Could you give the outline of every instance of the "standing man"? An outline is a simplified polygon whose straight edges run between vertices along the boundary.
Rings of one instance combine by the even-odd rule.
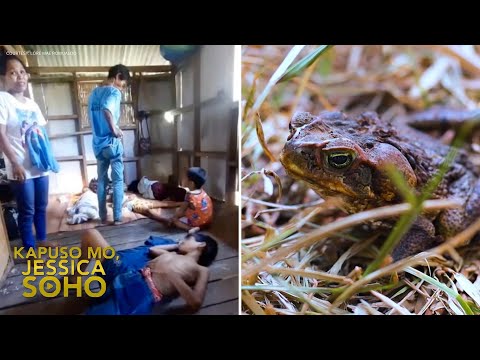
[[[108,78],[102,85],[94,89],[90,95],[88,108],[90,117],[93,135],[93,150],[97,160],[97,166],[98,180],[97,193],[99,204],[99,213],[102,224],[106,223],[107,212],[106,199],[107,195],[106,190],[108,183],[108,171],[110,165],[113,189],[113,206],[114,224],[118,225],[122,223],[123,184],[123,172],[124,168],[123,161],[123,145],[121,140],[123,135],[122,130],[118,127],[121,110],[121,92],[125,89],[130,78],[129,69],[121,64],[117,64],[109,69]]]

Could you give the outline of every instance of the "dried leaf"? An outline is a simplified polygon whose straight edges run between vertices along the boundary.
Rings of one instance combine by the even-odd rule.
[[[243,291],[242,293],[242,297],[241,297],[244,304],[248,306],[253,313],[257,315],[265,315],[265,313],[263,310],[252,295],[247,291]]]
[[[275,315],[277,314],[274,308],[271,304],[268,304],[265,308],[264,310],[266,315]]]
[[[371,306],[366,301],[362,299],[360,304],[358,306],[354,307],[354,314],[357,315],[383,315],[382,313],[375,309]]]
[[[389,306],[393,308],[403,315],[412,315],[409,311],[402,306],[397,304],[386,296],[376,291],[371,291],[372,294],[378,298],[388,306]]]
[[[255,120],[257,136],[262,147],[262,148],[267,156],[270,160],[270,161],[275,162],[275,158],[270,151],[267,146],[265,139],[262,125],[261,120],[259,115],[258,115]]]
[[[270,242],[275,239],[276,235],[277,235],[277,231],[272,227],[267,227],[266,230],[264,241],[263,243],[266,244]]]
[[[274,189],[273,184],[271,180],[265,173],[265,169],[262,169],[262,176],[264,183],[264,193],[269,194],[267,195],[272,196],[273,194]]]
[[[282,183],[280,178],[274,171],[268,170],[264,170],[264,172],[266,175],[274,177],[276,183],[278,188],[277,203],[282,197],[283,192],[282,187]]]
[[[451,59],[447,57],[440,57],[435,61],[433,65],[424,72],[420,78],[417,86],[414,86],[410,89],[409,96],[413,98],[419,98],[422,94],[422,92],[426,92],[431,89],[439,83],[451,64]]]

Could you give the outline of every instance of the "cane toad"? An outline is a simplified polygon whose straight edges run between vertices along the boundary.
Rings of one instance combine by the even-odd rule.
[[[280,160],[289,175],[298,180],[303,180],[322,197],[336,197],[341,199],[345,210],[351,213],[404,201],[400,193],[385,171],[386,164],[393,164],[404,176],[409,185],[419,191],[437,171],[449,150],[448,146],[425,134],[406,126],[404,122],[391,123],[380,119],[376,113],[366,112],[355,118],[351,118],[340,112],[323,112],[317,116],[303,112],[294,114],[289,126],[290,134],[281,154]],[[431,198],[460,198],[464,206],[460,208],[445,210],[432,215],[419,217],[410,230],[393,251],[392,258],[396,260],[416,253],[431,247],[435,240],[440,240],[458,233],[480,216],[480,186],[479,175],[474,167],[469,161],[466,153],[461,151]]]

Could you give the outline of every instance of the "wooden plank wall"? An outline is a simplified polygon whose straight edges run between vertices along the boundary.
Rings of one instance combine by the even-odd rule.
[[[90,128],[82,128],[81,124],[87,120],[82,118],[80,98],[78,91],[78,85],[79,81],[103,81],[105,77],[99,77],[89,76],[88,73],[108,72],[108,67],[37,67],[28,67],[28,72],[32,74],[31,81],[34,84],[69,83],[74,112],[73,114],[56,115],[48,116],[48,120],[76,120],[75,132],[51,135],[50,140],[60,139],[73,136],[76,137],[79,149],[79,155],[75,156],[56,156],[57,161],[61,162],[76,161],[80,161],[80,168],[83,186],[88,186],[88,165],[96,165],[96,161],[87,160],[87,154],[84,137],[92,133]],[[172,71],[172,66],[134,66],[129,68],[133,74],[132,85],[131,89],[135,118],[138,108],[138,99],[139,85],[141,80],[150,81],[171,81],[173,76],[171,73],[150,76],[141,74],[146,73],[162,71]],[[136,162],[137,178],[141,175],[139,157],[135,156],[125,157],[123,162]],[[134,130],[134,139],[138,139],[138,119],[137,117],[135,127],[127,126],[129,127],[121,126],[122,130]],[[138,146],[135,140],[135,148]],[[78,76],[81,72],[82,76]]]
[[[202,166],[209,159],[221,161],[225,167],[224,189],[225,193],[223,198],[210,194],[215,199],[226,202],[233,205],[235,193],[238,189],[237,179],[238,165],[238,130],[239,102],[235,102],[228,98],[222,93],[218,93],[215,97],[208,99],[202,101],[201,86],[201,81],[208,81],[208,79],[202,79],[201,72],[202,65],[200,53],[196,53],[190,60],[187,66],[193,68],[193,103],[188,105],[183,105],[169,111],[175,115],[175,130],[177,134],[177,140],[180,135],[180,130],[177,124],[181,115],[189,114],[193,115],[193,142],[191,150],[180,148],[177,141],[174,151],[175,164],[174,165],[175,173],[180,180],[184,173],[186,168],[193,166]],[[216,114],[221,113],[224,118],[225,122],[228,122],[230,131],[222,135],[226,138],[226,150],[212,151],[202,151],[201,146],[201,132],[202,122],[209,121],[201,113],[207,111]],[[160,152],[171,151],[173,149],[155,149]],[[178,98],[183,95],[177,93],[177,104],[181,103]],[[219,174],[209,174],[213,177],[218,179]],[[183,81],[183,77],[180,75],[178,80]]]

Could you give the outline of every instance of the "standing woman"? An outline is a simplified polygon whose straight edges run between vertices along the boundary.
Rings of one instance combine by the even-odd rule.
[[[44,126],[46,121],[37,104],[31,99],[24,96],[29,77],[22,61],[17,56],[0,54],[0,75],[3,79],[5,91],[0,91],[0,149],[5,155],[6,172],[16,198],[18,211],[18,225],[23,244],[26,250],[32,247],[36,248],[32,225],[35,226],[36,239],[41,247],[53,245],[46,242],[46,210],[48,202],[49,179],[48,171],[44,171],[32,165],[26,133],[34,126]]]

